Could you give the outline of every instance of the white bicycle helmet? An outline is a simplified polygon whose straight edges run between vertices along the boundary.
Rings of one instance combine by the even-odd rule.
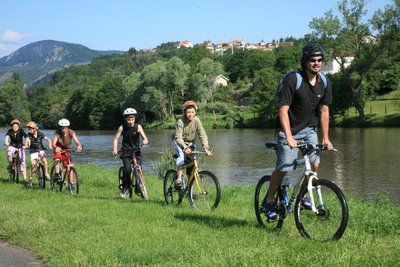
[[[63,117],[60,121],[59,119],[58,125],[62,127],[66,127],[70,126],[70,121],[68,119],[64,118]]]
[[[124,110],[123,115],[124,116],[132,115],[136,115],[137,113],[137,111],[133,108],[128,108]]]

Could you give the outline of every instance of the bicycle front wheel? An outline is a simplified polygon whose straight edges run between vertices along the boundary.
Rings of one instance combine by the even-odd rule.
[[[258,182],[256,187],[254,199],[254,205],[256,217],[258,222],[259,226],[271,229],[278,229],[282,228],[283,223],[286,216],[287,215],[286,208],[282,195],[282,190],[278,188],[278,190],[274,197],[274,202],[279,204],[276,205],[277,219],[273,220],[268,218],[265,213],[266,211],[264,205],[263,205],[266,201],[266,197],[269,190],[270,184],[270,175],[266,175],[261,178]]]
[[[44,189],[45,189],[45,183],[46,179],[44,173],[44,165],[40,163],[39,163],[37,167],[37,171],[36,174],[38,179],[39,187],[39,188]]]
[[[312,188],[312,193],[315,206],[318,212],[314,213],[310,208],[306,208],[304,204],[304,199],[311,199],[308,193],[307,187],[302,188],[296,200],[294,211],[296,226],[303,237],[321,241],[336,240],[340,239],[346,228],[348,220],[348,205],[343,193],[337,185],[328,180],[319,179],[313,181]]]
[[[194,176],[189,185],[189,201],[192,207],[195,208],[208,210],[217,208],[220,200],[221,195],[221,191],[219,182],[215,175],[208,171],[201,171],[198,173],[197,180]]]
[[[147,189],[145,183],[143,172],[140,170],[135,170],[136,182],[136,190],[137,190],[139,195],[145,200],[148,200],[148,194]]]
[[[177,171],[172,169],[167,171],[165,176],[164,177],[164,183],[163,188],[164,192],[164,196],[166,203],[170,205],[173,204],[179,204],[183,201],[182,200],[185,195],[185,190],[184,188],[180,189],[176,189],[175,186],[175,182],[177,178]]]
[[[70,167],[69,173],[68,176],[68,188],[71,194],[74,195],[78,194],[79,192],[79,181],[77,172],[75,168],[74,167]]]
[[[9,182],[11,183],[15,182],[16,176],[16,165],[14,164],[12,164],[12,166],[9,170]]]

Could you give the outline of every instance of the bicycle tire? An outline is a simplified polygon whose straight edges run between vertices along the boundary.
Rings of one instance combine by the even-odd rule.
[[[184,189],[179,190],[175,188],[175,182],[177,178],[177,171],[172,169],[171,169],[166,172],[166,173],[164,177],[164,181],[163,185],[164,195],[165,200],[168,205],[176,204],[180,204],[182,201],[184,194]]]
[[[136,178],[135,177],[135,172],[136,171],[132,170],[130,176],[128,190],[129,198],[132,198],[133,194],[133,190],[134,182]]]
[[[54,190],[55,186],[57,183],[56,179],[55,178],[55,164],[53,164],[53,165],[50,172],[50,186],[51,190]]]
[[[44,165],[41,163],[39,163],[37,167],[36,173],[37,179],[38,177],[39,188],[44,189],[45,189],[46,185],[46,179],[44,173]]]
[[[19,183],[19,178],[21,170],[21,164],[19,160],[17,160],[15,167],[15,183],[19,184],[17,183]]]
[[[73,195],[77,195],[79,192],[79,179],[77,171],[75,168],[76,167],[70,167],[70,169],[68,175],[68,186],[69,192]]]
[[[348,207],[346,199],[343,193],[336,184],[328,180],[323,179],[313,180],[312,188],[315,205],[320,214],[315,214],[312,210],[308,210],[303,207],[300,200],[304,197],[308,197],[307,187],[302,188],[296,200],[294,208],[294,215],[297,229],[303,237],[320,241],[339,240],[342,236],[347,226],[348,218]],[[321,195],[324,206],[320,206],[317,194],[317,187],[321,188]]]
[[[123,167],[121,167],[119,168],[118,177],[118,188],[121,189],[122,189],[123,179]]]
[[[14,183],[15,181],[16,175],[15,168],[16,170],[15,162],[12,162],[11,166],[12,164],[12,166],[10,170],[9,171],[10,176],[9,177],[9,181],[10,183]]]
[[[135,183],[136,189],[139,194],[144,200],[148,200],[148,194],[147,189],[145,183],[143,172],[139,170],[135,170],[136,184]]]
[[[219,182],[217,178],[214,174],[209,171],[199,171],[198,176],[197,183],[195,178],[192,179],[189,185],[189,192],[188,196],[190,204],[193,208],[205,210],[212,210],[217,208],[220,201],[221,195],[221,190]]]
[[[286,207],[283,200],[280,187],[275,195],[274,201],[280,204],[276,206],[277,210],[277,220],[272,220],[267,217],[265,213],[265,210],[262,204],[266,197],[267,193],[269,189],[269,185],[271,176],[269,175],[265,175],[258,181],[255,192],[254,199],[254,203],[255,213],[257,220],[259,226],[270,229],[281,229],[287,214]]]

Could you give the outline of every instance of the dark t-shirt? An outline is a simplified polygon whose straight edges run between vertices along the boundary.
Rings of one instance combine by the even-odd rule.
[[[300,72],[303,78],[301,85],[296,92],[296,84],[297,80],[295,72],[289,76],[284,83],[282,89],[278,92],[279,102],[280,104],[289,105],[289,111],[288,111],[291,129],[292,133],[294,134],[307,127],[317,127],[321,108],[322,105],[327,105],[331,104],[332,98],[331,85],[329,81],[326,87],[318,75],[316,84],[313,87],[309,82],[305,70],[301,70]]]
[[[123,152],[122,156],[131,156],[134,151],[136,156],[140,156],[140,147],[139,149],[140,141],[140,134],[138,130],[138,124],[134,124],[134,126],[133,127],[129,127],[125,124],[123,124],[122,137],[123,137],[121,147],[122,152]]]
[[[35,138],[33,134],[29,133],[28,132],[28,136],[30,140],[30,151],[31,153],[36,152],[43,150],[44,150],[43,141],[44,137],[45,137],[43,133],[39,131],[37,131],[37,137]]]
[[[10,145],[15,147],[20,148],[23,146],[23,140],[24,136],[26,139],[27,135],[23,129],[20,129],[16,132],[15,132],[11,129],[9,129],[6,134],[6,136],[8,135],[10,139]]]

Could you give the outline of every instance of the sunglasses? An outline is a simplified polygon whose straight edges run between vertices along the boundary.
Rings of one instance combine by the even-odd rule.
[[[310,61],[309,62],[313,63],[318,62],[319,63],[323,61],[323,59],[321,58],[318,59],[312,58],[308,60]]]

